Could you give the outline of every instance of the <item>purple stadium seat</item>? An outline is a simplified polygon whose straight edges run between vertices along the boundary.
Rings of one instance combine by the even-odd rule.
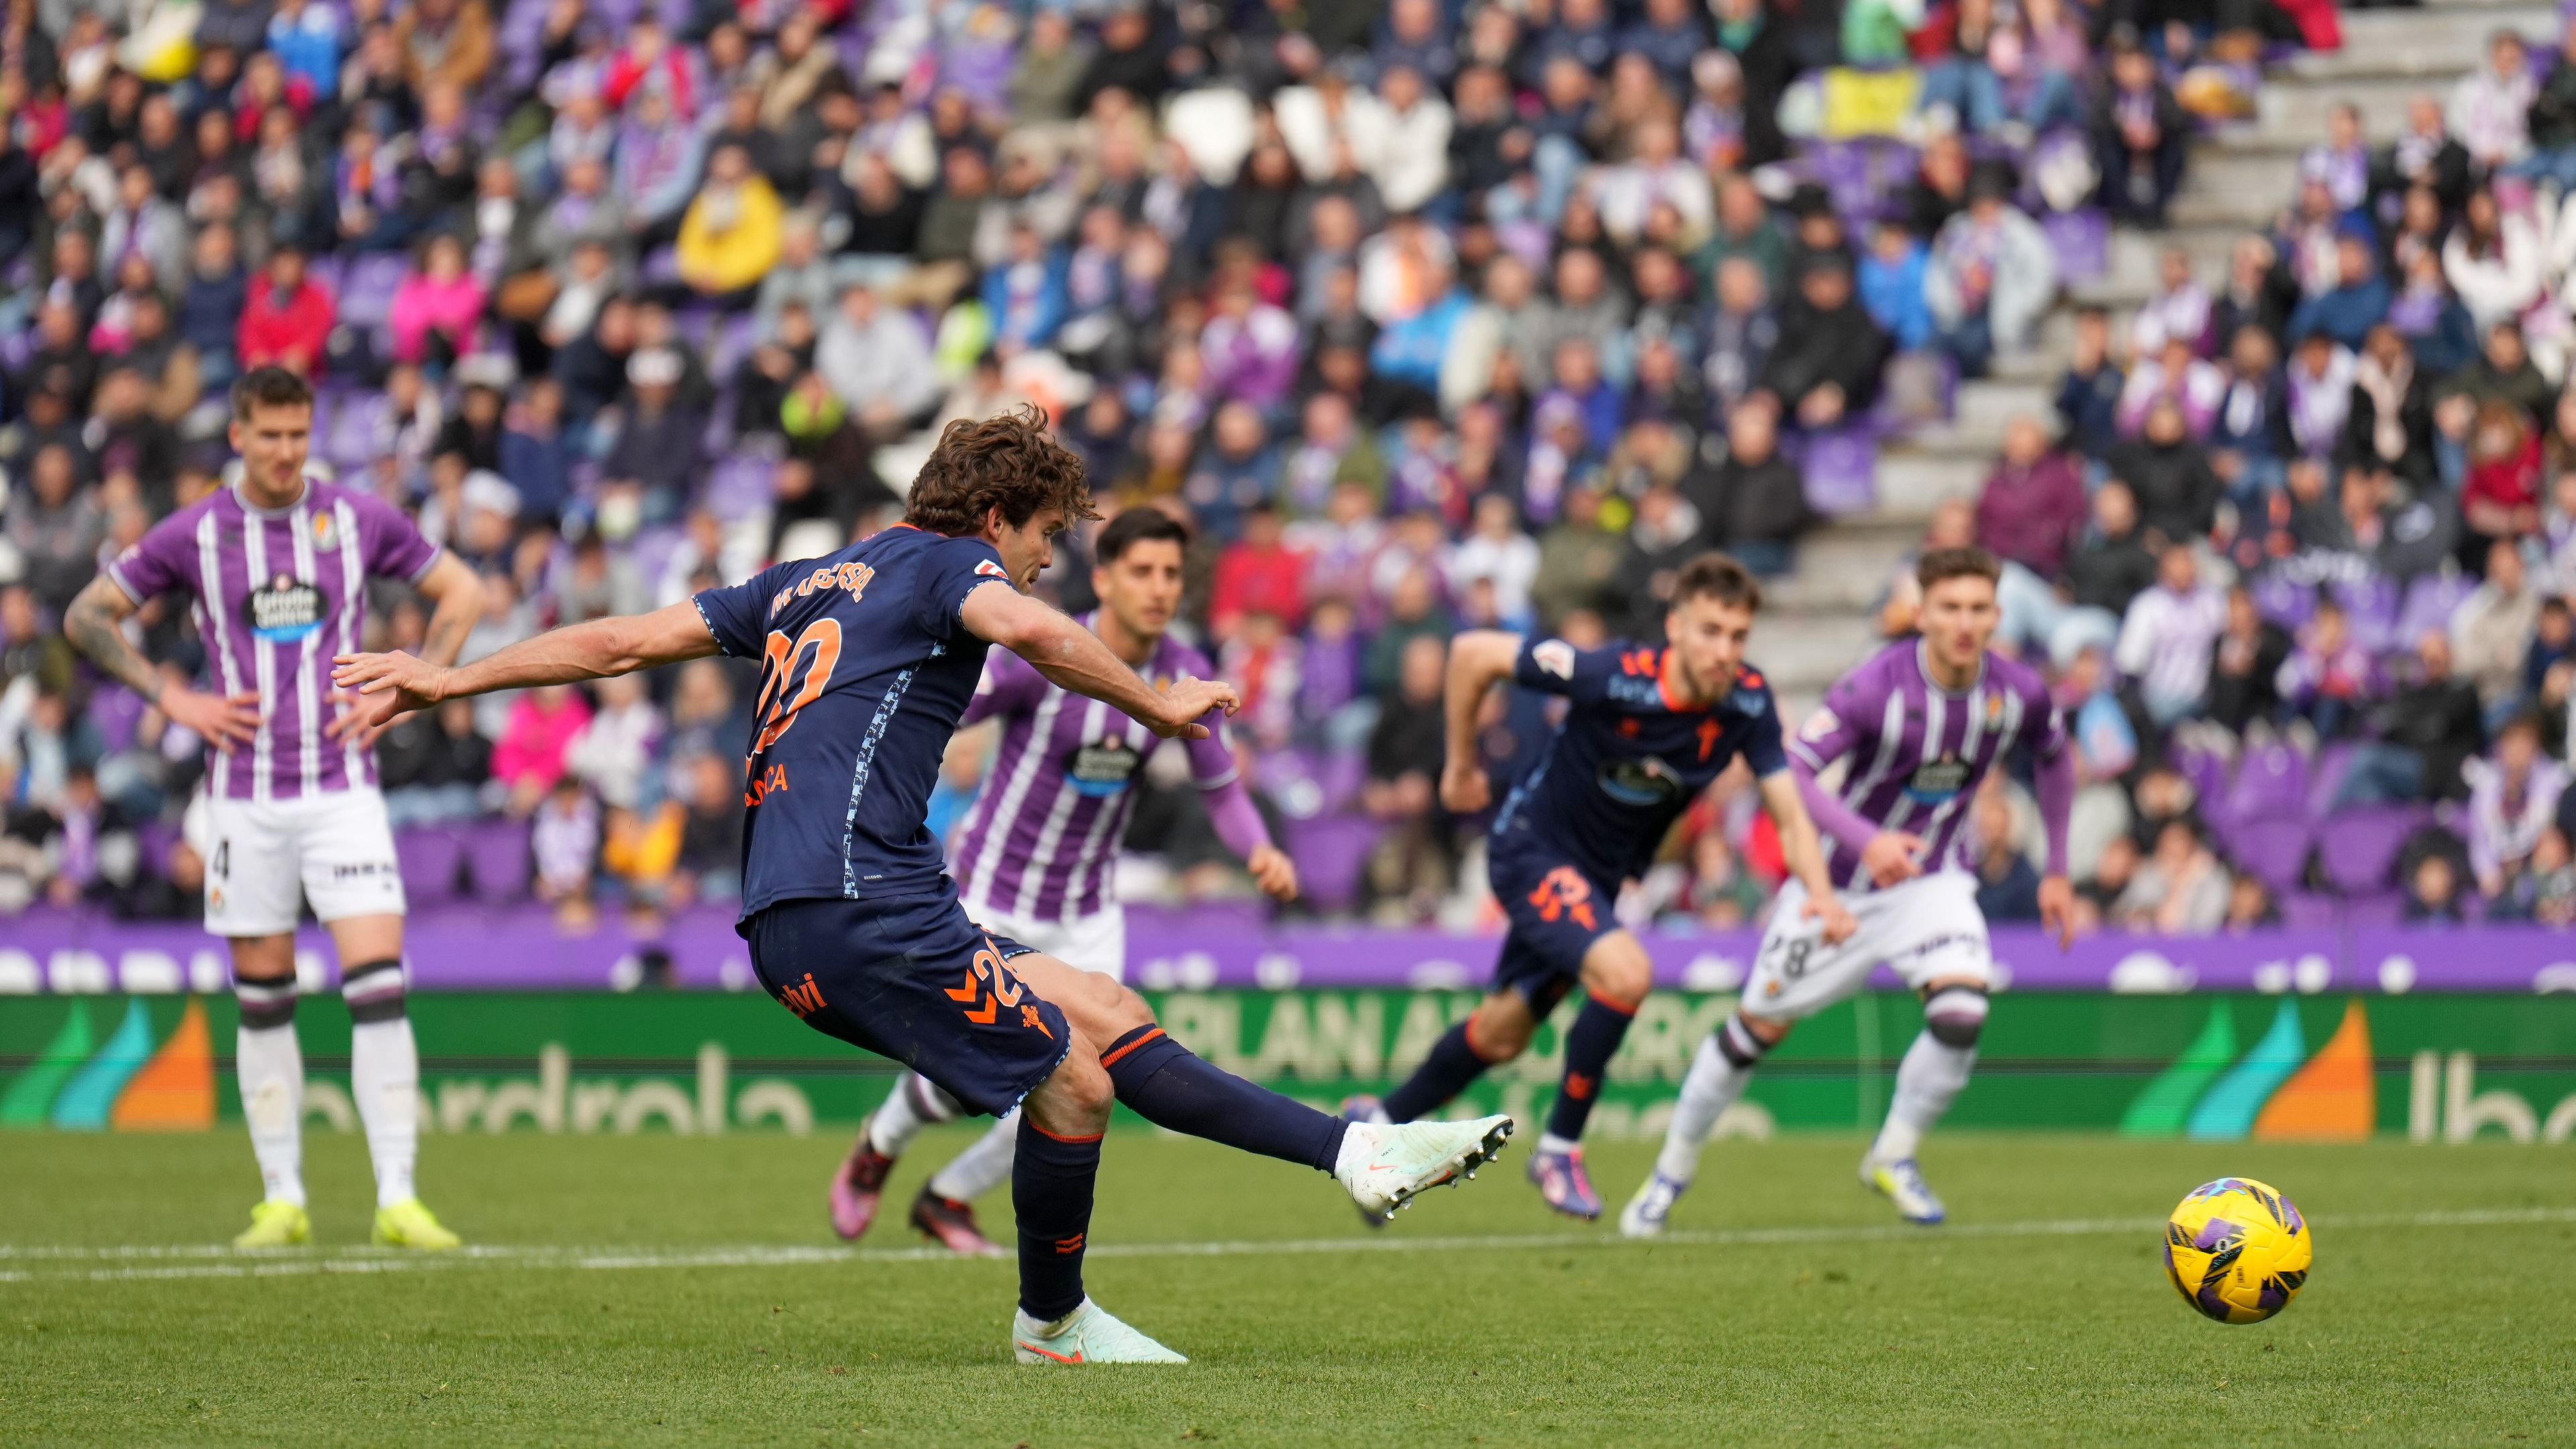
[[[1820,513],[1836,516],[1865,512],[1876,505],[1877,439],[1866,423],[1808,433],[1800,443],[1800,460],[1808,503]]]
[[[389,318],[392,300],[407,267],[406,255],[399,252],[377,252],[360,255],[350,266],[339,299],[337,321],[360,330],[382,325]]]
[[[2327,815],[2358,752],[2358,745],[2351,741],[2340,741],[2322,747],[2311,771],[2309,794],[2309,812],[2312,817],[2321,819]]]
[[[2348,929],[2372,929],[2401,924],[2403,913],[2403,897],[2399,892],[2390,891],[2346,898],[2343,909],[2343,924]]]
[[[2411,651],[2415,641],[2428,631],[2446,631],[2452,615],[2476,585],[2466,576],[2429,574],[2418,577],[2408,589],[2396,623],[2394,648]]]
[[[757,453],[731,452],[722,457],[711,470],[705,492],[706,507],[718,518],[729,522],[745,518],[768,506],[773,497],[778,460]]]
[[[659,581],[684,538],[683,530],[671,525],[641,530],[632,541],[632,556],[638,573],[649,583]]]
[[[410,906],[442,905],[456,899],[460,868],[465,856],[464,841],[458,833],[450,829],[431,828],[402,831],[397,838],[397,854],[402,882]]]
[[[131,745],[146,705],[141,696],[126,688],[102,688],[93,691],[87,712],[88,718],[98,731],[98,744],[107,752],[122,751]]]
[[[2228,764],[2224,757],[2214,751],[2178,744],[2169,752],[2169,762],[2192,786],[2205,811],[2217,808],[2225,793],[2228,781]]]
[[[2292,747],[2278,742],[2247,749],[2225,796],[2223,815],[2237,822],[2258,822],[2267,819],[2305,820],[2309,795],[2309,762]]]
[[[2427,813],[2414,806],[2368,806],[2341,811],[2327,819],[2318,833],[2317,845],[2321,869],[2329,884],[2349,897],[2388,890],[2393,867],[2408,837],[2428,819]]]
[[[149,820],[138,825],[135,832],[142,869],[152,875],[163,875],[163,865],[181,833],[176,826],[159,820]]]
[[[464,837],[467,860],[476,899],[489,904],[508,904],[526,898],[531,877],[531,830],[525,822],[503,819],[482,820],[468,827]]]
[[[2313,587],[2268,574],[2254,583],[2251,592],[2256,606],[2265,618],[2293,630],[2307,621],[2314,611],[2315,597]]]
[[[2384,653],[2400,646],[2398,628],[2401,615],[2401,590],[2394,580],[2373,576],[2363,579],[2346,581],[2333,587],[2334,596],[2346,611],[2355,641],[2373,653]]]
[[[2334,896],[2292,890],[2278,897],[2282,926],[2291,929],[2331,929],[2337,924],[2341,911],[2340,903]]]
[[[1285,845],[1297,866],[1303,895],[1316,909],[1328,912],[1349,911],[1361,900],[1367,860],[1380,834],[1380,825],[1366,818],[1344,816],[1287,821]]]
[[[726,317],[717,329],[709,361],[710,370],[716,376],[730,379],[755,347],[759,337],[759,320],[756,312],[744,311]],[[730,408],[721,408],[722,412],[730,413]]]
[[[322,452],[326,460],[344,472],[362,469],[378,455],[377,437],[389,405],[381,393],[350,397],[334,410],[330,428],[322,434]]]
[[[1325,753],[1316,779],[1323,790],[1324,809],[1328,814],[1353,808],[1367,779],[1367,761],[1364,753],[1356,750]]]
[[[2289,891],[2302,876],[2311,840],[2311,826],[2301,817],[2272,816],[2240,819],[2229,832],[2226,843],[2237,864],[2266,882],[2277,893]]]

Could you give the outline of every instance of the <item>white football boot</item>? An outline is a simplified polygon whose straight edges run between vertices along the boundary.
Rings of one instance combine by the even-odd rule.
[[[1350,1123],[1333,1173],[1364,1213],[1383,1217],[1403,1207],[1424,1190],[1473,1176],[1477,1168],[1497,1158],[1514,1129],[1510,1117],[1499,1115],[1458,1122],[1425,1121],[1400,1124]]]
[[[1015,1313],[1012,1338],[1017,1361],[1023,1365],[1054,1364],[1074,1365],[1120,1363],[1184,1364],[1189,1360],[1134,1329],[1086,1297],[1078,1309],[1052,1324],[1038,1322],[1023,1311]]]
[[[1666,1229],[1670,1211],[1678,1198],[1688,1187],[1690,1183],[1673,1181],[1657,1170],[1643,1183],[1619,1215],[1618,1226],[1623,1236],[1632,1239],[1645,1239],[1661,1236]]]
[[[1924,1180],[1915,1160],[1911,1158],[1890,1162],[1864,1157],[1859,1175],[1862,1183],[1890,1199],[1906,1221],[1924,1226],[1937,1225],[1946,1219],[1946,1207]]]

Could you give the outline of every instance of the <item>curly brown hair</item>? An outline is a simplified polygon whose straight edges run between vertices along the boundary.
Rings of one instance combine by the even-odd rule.
[[[990,511],[998,507],[1007,526],[1018,528],[1047,506],[1061,508],[1067,523],[1100,517],[1092,499],[1084,462],[1049,434],[1044,414],[1028,405],[981,420],[961,419],[949,424],[911,486],[904,521],[925,530],[951,536],[970,536],[980,532]]]

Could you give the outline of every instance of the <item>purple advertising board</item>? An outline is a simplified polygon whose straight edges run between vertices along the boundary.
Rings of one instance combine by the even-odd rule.
[[[1992,940],[2006,989],[2151,993],[2203,991],[2576,992],[2576,934],[2525,926],[2442,929],[2285,930],[2202,937],[2092,936],[2065,950],[2033,928],[1998,928]],[[1128,979],[1151,989],[1412,987],[1474,989],[1487,982],[1500,937],[1425,930],[1267,924],[1254,912],[1219,907],[1196,911],[1132,910]],[[667,962],[667,984],[700,989],[755,989],[748,953],[726,913],[692,911],[647,934],[611,922],[590,933],[564,933],[541,911],[430,914],[413,920],[407,945],[416,990],[633,989]],[[49,911],[0,921],[0,995],[46,992],[175,992],[225,989],[222,944],[191,923],[140,924]],[[1759,943],[1755,932],[1646,933],[1660,986],[1729,991],[1743,981]],[[332,984],[337,970],[326,933],[309,926],[299,938],[299,974],[311,990]],[[1884,968],[1874,984],[1902,984]]]

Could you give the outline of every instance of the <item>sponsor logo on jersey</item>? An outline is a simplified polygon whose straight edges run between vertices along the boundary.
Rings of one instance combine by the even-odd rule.
[[[1829,708],[1819,707],[1800,730],[1800,738],[1811,743],[1821,743],[1826,737],[1842,728],[1842,720]]]
[[[1073,754],[1067,766],[1067,778],[1073,789],[1082,795],[1094,797],[1114,796],[1126,790],[1142,763],[1142,756],[1123,739],[1114,737],[1081,746]]]
[[[977,562],[974,573],[980,576],[1009,581],[1010,575],[1001,565],[991,560]]]
[[[1687,793],[1687,787],[1678,772],[1659,758],[1650,756],[1640,759],[1616,759],[1605,762],[1599,769],[1597,781],[1603,792],[1621,804],[1639,807],[1658,806],[1678,799]]]
[[[1531,651],[1532,661],[1544,672],[1570,681],[1575,670],[1576,656],[1574,648],[1563,640],[1549,639],[1534,645]]]
[[[245,619],[256,638],[274,645],[299,643],[319,629],[325,611],[321,591],[287,574],[278,574],[267,586],[251,590],[244,604]]]
[[[1909,779],[1906,787],[1907,795],[1917,803],[1935,805],[1947,802],[1959,794],[1967,779],[1970,769],[1969,764],[1954,752],[1945,752],[1940,758],[1922,763]]]

